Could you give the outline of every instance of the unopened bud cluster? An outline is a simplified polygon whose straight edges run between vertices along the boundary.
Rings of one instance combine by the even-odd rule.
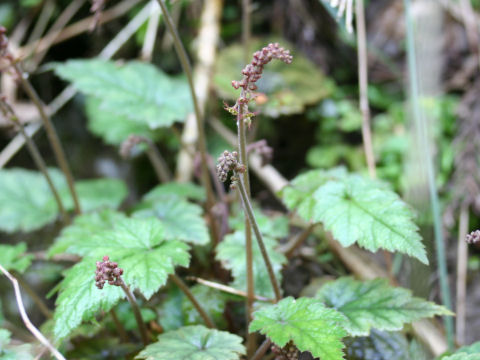
[[[470,244],[472,244],[480,242],[480,230],[476,230],[474,231],[473,231],[469,234],[466,235],[466,242]]]
[[[119,286],[122,284],[123,280],[120,278],[123,273],[123,269],[119,268],[117,262],[111,262],[108,256],[104,256],[102,261],[97,261],[96,266],[95,279],[97,288],[102,289],[107,281],[111,285]]]
[[[218,158],[217,163],[216,170],[218,178],[221,182],[225,182],[228,178],[228,174],[230,171],[234,171],[242,173],[245,171],[244,165],[238,163],[238,155],[237,151],[231,152],[225,150],[222,155]]]
[[[289,50],[286,50],[277,43],[270,43],[269,45],[258,51],[253,54],[252,62],[245,67],[242,71],[243,77],[242,81],[232,81],[232,85],[236,90],[240,87],[247,91],[255,91],[258,87],[254,84],[261,78],[263,71],[263,67],[273,59],[277,59],[289,64],[292,62],[292,57],[290,54]]]
[[[271,348],[272,352],[276,355],[275,360],[297,360],[299,355],[299,352],[297,348],[293,343],[294,342],[290,341],[283,348],[277,347],[279,346],[273,345]]]

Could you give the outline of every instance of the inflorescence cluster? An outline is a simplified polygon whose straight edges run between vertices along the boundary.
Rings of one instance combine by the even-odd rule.
[[[97,261],[96,264],[95,279],[97,288],[102,290],[107,280],[110,285],[121,286],[122,282],[121,276],[123,273],[123,269],[119,268],[117,262],[111,262],[108,256],[104,256],[102,261]]]
[[[245,170],[244,166],[238,162],[238,154],[236,151],[232,152],[225,150],[219,158],[216,166],[216,170],[218,178],[221,182],[225,182],[228,178],[228,174],[231,170],[242,174]],[[235,181],[238,180],[234,177],[230,180]]]
[[[466,235],[466,242],[470,244],[474,244],[475,243],[480,242],[480,230],[477,230],[473,231],[469,234]]]
[[[251,63],[246,66],[242,71],[243,77],[242,81],[232,81],[232,86],[237,90],[240,86],[246,91],[254,91],[258,88],[255,83],[261,78],[263,71],[263,67],[273,59],[277,59],[289,64],[292,62],[292,57],[290,54],[289,50],[286,50],[277,43],[271,43],[261,50],[255,52]]]
[[[280,47],[278,43],[271,43],[262,49],[254,53],[252,61],[242,71],[243,77],[241,81],[232,80],[232,86],[236,89],[242,88],[242,92],[235,105],[231,107],[225,105],[225,109],[234,115],[237,115],[239,111],[239,107],[243,105],[247,105],[252,98],[251,92],[257,90],[256,82],[261,78],[264,66],[274,59],[280,60],[287,64],[291,63],[293,58],[290,54],[290,51]],[[243,118],[249,118],[254,115],[245,109],[242,113]]]

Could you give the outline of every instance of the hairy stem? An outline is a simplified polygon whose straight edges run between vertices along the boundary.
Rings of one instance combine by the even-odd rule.
[[[119,277],[119,283],[122,289],[125,293],[134,313],[135,318],[141,335],[142,341],[145,346],[149,343],[149,339],[146,327],[143,321],[140,310],[134,295],[130,290],[121,277]]]
[[[459,345],[465,344],[466,324],[465,317],[466,319],[466,292],[468,253],[468,245],[464,239],[468,232],[469,214],[469,208],[467,204],[462,204],[460,210],[458,233],[457,260],[456,302],[456,339]]]
[[[364,149],[366,157],[369,173],[372,178],[376,178],[375,160],[373,150],[372,138],[370,124],[370,111],[368,99],[368,61],[365,18],[364,9],[364,4],[363,0],[356,0],[356,13],[357,17],[356,26],[357,28],[358,64],[360,102],[360,108],[362,115],[362,133]]]
[[[206,137],[204,127],[203,120],[195,91],[191,66],[188,57],[177,30],[165,5],[164,0],[157,0],[161,8],[164,18],[166,26],[172,37],[174,42],[174,46],[185,74],[188,81],[194,108],[198,130],[198,144],[202,162],[201,166],[202,168],[202,183],[206,190],[207,194],[207,208],[211,209],[215,201],[208,170],[208,162],[206,146]]]
[[[14,68],[20,79],[22,87],[37,108],[48,136],[49,141],[57,161],[65,177],[74,203],[75,211],[79,215],[81,212],[80,203],[75,189],[73,176],[70,169],[62,146],[54,126],[46,112],[43,104],[41,100],[33,87],[24,75],[18,64],[15,64]]]
[[[238,179],[237,183],[239,192],[244,208],[254,232],[262,255],[264,261],[268,272],[269,278],[273,288],[275,295],[275,299],[277,302],[282,298],[279,285],[274,273],[272,265],[263,241],[263,237],[262,236],[255,218],[251,204],[249,200],[241,174],[235,173]]]
[[[202,318],[207,326],[210,328],[216,328],[216,327],[213,321],[207,313],[202,307],[188,287],[179,277],[174,274],[170,274],[170,278],[184,293],[191,302]]]
[[[245,241],[246,251],[247,287],[246,310],[246,317],[247,325],[251,322],[252,318],[254,297],[254,285],[253,262],[252,237],[249,217],[245,213]],[[243,182],[246,188],[246,196],[250,196],[250,190],[248,170],[248,160],[246,148],[247,143],[245,122],[243,116],[245,109],[243,105],[239,105],[238,108],[237,120],[238,140],[238,150],[240,163],[245,166],[245,173],[238,175],[243,178]],[[249,341],[248,347],[251,351],[253,338],[250,334],[246,336]],[[242,88],[241,97],[244,97],[244,91]]]

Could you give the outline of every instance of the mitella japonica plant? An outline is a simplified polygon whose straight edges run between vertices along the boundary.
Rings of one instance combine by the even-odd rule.
[[[271,61],[291,69],[297,57],[274,41],[256,52],[231,85],[239,93],[235,103],[224,108],[236,118],[237,148],[221,152],[215,168],[204,144],[199,145],[202,186],[187,182],[173,182],[169,167],[156,144],[165,142],[178,130],[175,125],[194,110],[200,135],[203,129],[188,60],[164,1],[159,1],[163,19],[170,32],[187,78],[170,76],[147,62],[113,62],[104,58],[72,60],[53,65],[56,74],[81,94],[89,120],[89,130],[120,151],[123,161],[146,153],[160,184],[142,196],[137,203],[123,203],[129,191],[122,180],[107,178],[74,181],[58,142],[53,146],[62,164],[62,171],[46,167],[32,139],[5,98],[0,97],[0,110],[24,139],[39,170],[10,169],[0,171],[0,230],[10,233],[35,231],[62,219],[55,231],[55,242],[37,258],[64,263],[49,296],[56,295],[53,314],[46,308],[47,325],[41,329],[49,336],[37,335],[44,346],[59,360],[67,353],[73,358],[88,358],[90,349],[77,352],[76,344],[107,337],[110,357],[123,359],[178,360],[299,359],[303,351],[320,360],[337,360],[354,357],[359,345],[369,341],[381,346],[406,339],[399,331],[414,321],[430,317],[453,315],[447,308],[414,296],[406,289],[394,286],[387,279],[375,278],[362,281],[351,276],[339,276],[292,297],[283,269],[292,264],[295,250],[312,234],[321,239],[331,238],[341,247],[355,245],[372,252],[387,251],[412,257],[425,264],[429,262],[410,207],[386,184],[348,171],[342,167],[325,170],[311,170],[298,175],[272,195],[284,205],[281,215],[271,217],[254,202],[250,186],[250,171],[265,167],[264,160],[271,160],[273,151],[264,140],[248,144],[249,133],[257,113],[249,109],[260,95],[265,68]],[[30,266],[34,256],[23,243],[15,245],[0,245],[0,269],[17,288],[16,279]],[[8,52],[8,68],[21,77],[25,92],[32,89],[20,67],[22,61]],[[0,330],[0,360],[11,359],[10,332]],[[92,27],[101,25],[105,1],[95,0],[92,7]],[[42,103],[38,102],[48,135],[58,141]],[[0,27],[0,55],[7,55],[6,30]],[[333,5],[348,5],[348,19],[352,17],[351,1],[332,1]],[[8,198],[7,193],[16,199],[10,209],[1,206]],[[472,233],[466,240],[477,243],[480,233]],[[304,228],[299,234],[290,234],[293,227]],[[206,139],[199,135],[199,144]]]

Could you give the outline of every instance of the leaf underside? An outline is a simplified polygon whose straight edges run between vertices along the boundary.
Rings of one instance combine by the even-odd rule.
[[[148,346],[135,357],[137,359],[160,360],[239,360],[241,355],[245,354],[245,349],[242,344],[242,338],[236,335],[227,332],[210,329],[200,325],[183,327],[177,330],[166,332],[158,337],[158,341]]]
[[[316,296],[320,301],[344,314],[348,320],[345,326],[346,330],[353,336],[365,336],[369,334],[372,328],[389,331],[401,330],[404,324],[424,318],[439,315],[451,315],[452,313],[445,308],[420,298],[412,297],[411,292],[403,288],[390,286],[387,279],[377,279],[365,281],[357,281],[350,277],[345,277],[326,284],[320,290]]]

